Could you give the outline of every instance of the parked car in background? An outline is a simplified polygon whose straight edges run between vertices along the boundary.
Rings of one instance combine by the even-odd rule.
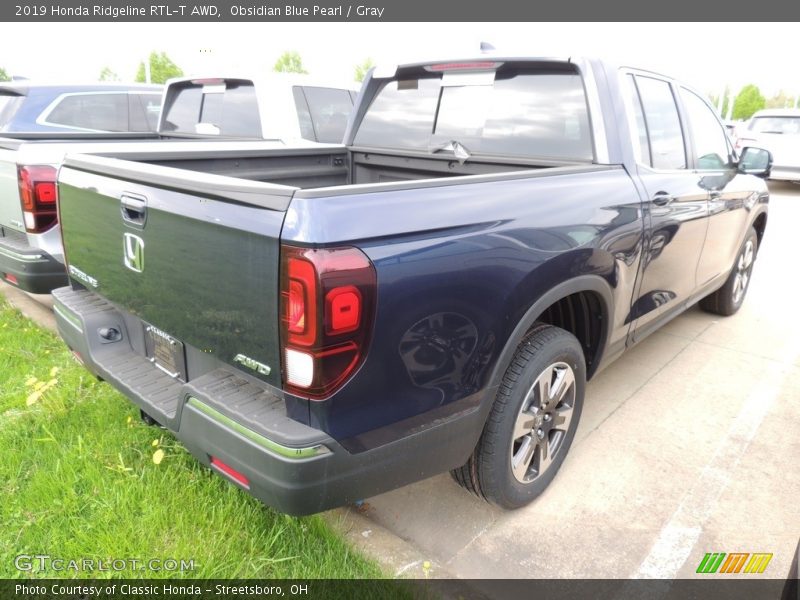
[[[800,182],[800,109],[767,109],[756,112],[745,127],[740,128],[737,147],[756,146],[767,149],[773,154],[773,163],[770,179]]]
[[[235,142],[217,150],[143,143],[136,151],[67,156],[59,173],[60,215],[71,285],[52,292],[60,335],[89,370],[131,398],[147,420],[167,427],[197,459],[237,486],[282,511],[303,515],[351,502],[449,470],[464,488],[506,509],[522,506],[544,491],[563,463],[579,422],[586,380],[694,303],[723,316],[741,307],[767,223],[769,152],[751,147],[737,155],[713,107],[699,93],[670,78],[590,59],[560,60],[483,56],[378,68],[363,83],[342,144],[279,148]]]
[[[108,83],[96,83],[80,85],[68,84],[48,84],[29,81],[0,82],[0,136],[17,132],[46,134],[51,133],[100,132],[154,132],[157,127],[161,104],[162,86],[158,85]]]
[[[41,83],[25,80],[0,83],[0,142],[0,279],[27,291],[37,293],[48,292],[66,281],[62,254],[60,233],[57,227],[57,203],[56,174],[67,145],[138,139],[155,139],[161,104],[163,87],[159,85],[108,83],[74,84]]]
[[[302,139],[325,143],[341,143],[357,92],[356,85],[322,80],[305,75],[276,73],[257,78],[215,76],[178,78],[168,80],[159,131],[163,135],[175,137],[219,137],[249,139]]]
[[[105,152],[145,140],[158,139],[161,145],[189,144],[198,149],[206,147],[197,143],[210,140],[292,140],[341,143],[357,91],[352,87],[337,87],[332,83],[300,75],[275,74],[257,79],[225,76],[181,78],[170,80],[163,91],[164,115],[159,121],[159,111],[162,97],[157,88],[147,89],[137,86],[134,91],[124,91],[124,86],[101,86],[101,90],[73,89],[53,94],[49,104],[42,100],[37,105],[46,107],[38,118],[38,126],[53,128],[51,133],[6,133],[7,138],[0,138],[0,279],[29,292],[45,293],[67,282],[57,220],[56,174],[66,152]],[[9,115],[34,114],[20,98],[42,97],[45,86],[15,84],[7,87]],[[157,125],[157,133],[131,133],[121,127],[125,122],[140,127],[133,114],[146,115],[147,125],[130,131],[150,131]],[[102,133],[96,128],[102,125],[118,127],[111,133]]]

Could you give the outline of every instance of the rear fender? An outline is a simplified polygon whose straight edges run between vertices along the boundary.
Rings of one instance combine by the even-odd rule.
[[[548,307],[566,297],[579,292],[596,292],[601,300],[602,311],[601,338],[593,363],[598,366],[608,342],[610,317],[613,313],[613,298],[611,286],[604,278],[596,275],[584,275],[561,283],[552,288],[541,296],[530,306],[516,326],[507,341],[497,360],[490,379],[490,388],[494,389],[500,385],[503,377],[510,364],[519,345],[527,333]]]

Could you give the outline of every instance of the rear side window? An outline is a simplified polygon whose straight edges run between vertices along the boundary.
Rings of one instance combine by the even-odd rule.
[[[591,131],[585,94],[580,76],[574,72],[534,71],[507,70],[461,76],[454,73],[426,75],[422,77],[390,81],[378,92],[360,126],[354,142],[359,145],[403,148],[435,152],[455,141],[471,154],[548,157],[558,159],[589,160],[593,158]]]
[[[651,157],[651,166],[657,169],[665,169],[670,170],[686,168],[686,159],[683,136],[680,119],[674,97],[669,82],[644,76],[636,76],[636,82],[641,100],[649,141]]]
[[[161,96],[158,94],[148,94],[132,93],[128,95],[129,109],[130,131],[139,132],[155,131],[157,128],[159,115],[161,107]]]
[[[633,134],[634,149],[637,153],[637,159],[640,163],[647,164],[652,166],[652,158],[650,152],[650,148],[645,120],[640,98],[633,76],[629,74],[626,77],[626,87],[634,121],[633,125],[634,129]]]
[[[1,129],[10,124],[19,107],[22,103],[25,96],[13,94],[4,94],[0,93],[0,129]]]
[[[86,130],[117,132],[123,132],[128,131],[128,102],[127,93],[89,93],[87,94],[75,94],[65,95],[51,110],[43,120],[47,124]]]
[[[173,86],[164,110],[163,131],[168,132],[250,138],[262,138],[261,124],[255,90],[252,82],[236,80],[204,85],[191,83]]]

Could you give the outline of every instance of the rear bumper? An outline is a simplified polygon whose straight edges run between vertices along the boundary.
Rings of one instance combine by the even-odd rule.
[[[197,459],[265,503],[283,512],[296,515],[310,514],[352,502],[422,479],[463,464],[472,450],[480,430],[481,416],[476,409],[394,442],[361,453],[351,453],[327,434],[289,418],[280,392],[227,366],[215,368],[184,383],[171,378],[151,364],[149,360],[137,352],[136,328],[142,323],[91,292],[62,288],[54,291],[54,308],[59,331],[69,347],[79,355],[88,370],[110,383],[161,424],[168,428]],[[99,329],[115,327],[121,334],[119,341],[109,342],[99,336]],[[239,480],[212,463],[214,457],[245,478]]]
[[[30,293],[49,293],[56,288],[67,284],[65,266],[50,254],[29,245],[25,235],[8,232],[7,236],[0,237],[0,279]]]

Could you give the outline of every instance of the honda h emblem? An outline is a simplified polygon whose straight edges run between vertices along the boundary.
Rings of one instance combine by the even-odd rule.
[[[125,266],[134,272],[141,273],[144,267],[144,241],[139,237],[131,233],[124,233],[123,243],[124,261]]]

